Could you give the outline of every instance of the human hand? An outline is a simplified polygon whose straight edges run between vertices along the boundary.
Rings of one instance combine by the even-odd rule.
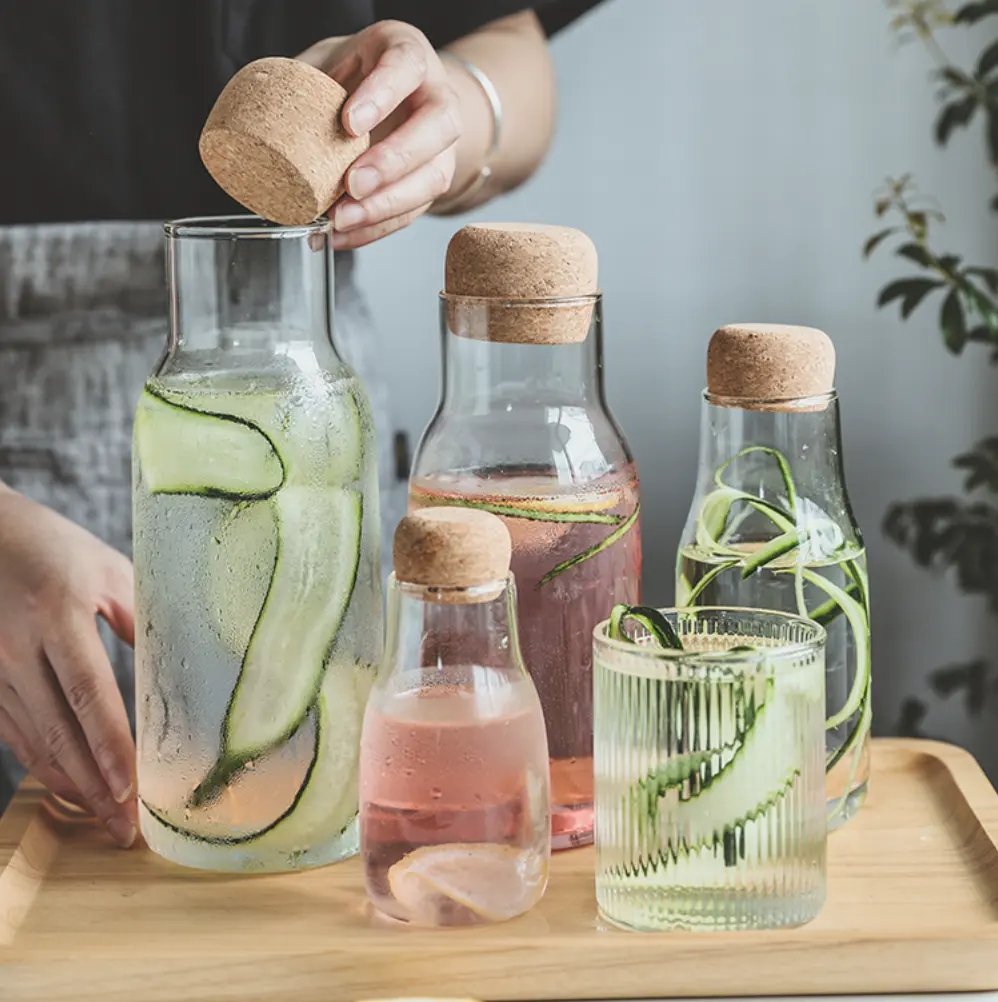
[[[119,845],[130,846],[137,836],[133,743],[122,698],[97,628],[96,615],[102,615],[125,642],[134,642],[132,567],[130,561],[77,525],[25,497],[0,485],[0,735],[21,762],[44,785],[67,800],[93,810]]]
[[[326,72],[351,94],[340,113],[345,128],[356,137],[371,132],[372,146],[352,164],[345,178],[346,194],[332,208],[334,249],[359,248],[408,225],[450,189],[456,165],[456,145],[462,131],[459,105],[441,60],[424,34],[414,27],[398,21],[381,21],[350,37],[325,39],[298,56]]]

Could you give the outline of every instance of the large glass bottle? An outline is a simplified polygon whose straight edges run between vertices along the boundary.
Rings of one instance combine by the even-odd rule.
[[[572,229],[510,225],[468,226],[454,237],[448,250],[446,290],[441,299],[443,343],[443,392],[441,402],[419,445],[410,482],[410,511],[429,505],[461,505],[489,511],[502,517],[512,538],[512,568],[517,580],[521,647],[544,711],[551,762],[553,847],[560,850],[592,841],[593,763],[592,630],[617,604],[639,602],[641,558],[637,471],[625,439],[607,409],[603,388],[601,296],[580,290],[595,288],[595,250],[585,236]]]
[[[360,829],[367,891],[376,908],[393,918],[422,925],[470,925],[513,918],[533,907],[545,892],[550,851],[549,774],[545,728],[539,699],[521,658],[516,626],[515,583],[510,572],[510,538],[501,520],[485,512],[449,508],[422,511],[404,518],[395,533],[395,572],[389,579],[389,610],[385,660],[367,707],[362,736]]]
[[[844,475],[837,395],[834,390],[834,347],[824,332],[798,327],[744,325],[717,330],[708,349],[708,387],[703,398],[698,483],[678,554],[676,604],[680,606],[736,606],[792,612],[815,620],[826,628],[826,775],[829,828],[837,828],[856,813],[866,796],[870,769],[871,659],[868,574],[863,539],[850,503]]]
[[[285,870],[329,863],[357,852],[358,760],[362,714],[380,660],[382,628],[376,459],[372,420],[364,390],[332,344],[332,257],[328,222],[295,228],[273,227],[254,217],[181,220],[166,226],[171,322],[168,348],[137,403],[133,448],[138,774],[142,833],[153,851],[183,865],[218,870]]]

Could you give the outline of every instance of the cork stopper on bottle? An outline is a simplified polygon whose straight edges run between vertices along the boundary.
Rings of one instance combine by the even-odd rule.
[[[738,324],[721,327],[712,337],[707,351],[707,388],[711,396],[745,409],[776,410],[824,409],[825,402],[799,405],[794,402],[827,395],[834,389],[835,351],[831,340],[823,331],[809,327],[769,324]]]
[[[258,215],[283,225],[306,225],[322,215],[343,192],[343,178],[351,163],[369,147],[369,137],[351,137],[341,126],[340,112],[348,93],[320,69],[294,59],[271,57],[249,63],[233,76],[219,96],[203,128],[199,146],[202,160],[215,181],[235,200]]]
[[[592,240],[580,230],[562,226],[516,223],[470,224],[453,235],[447,250],[445,270],[445,295],[460,298],[448,300],[448,319],[451,331],[460,336],[499,342],[548,345],[581,343],[586,339],[592,319],[593,303],[589,300],[573,303],[556,302],[592,296],[598,291],[598,256]]]
[[[399,581],[437,589],[468,589],[504,581],[509,571],[511,556],[511,540],[507,529],[499,517],[485,511],[455,507],[424,508],[406,516],[398,525],[394,538],[394,569]],[[501,588],[472,596],[443,596],[441,601],[472,602],[488,600],[500,592]]]

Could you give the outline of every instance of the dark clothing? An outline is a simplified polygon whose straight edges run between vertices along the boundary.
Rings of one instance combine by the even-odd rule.
[[[553,33],[601,0],[272,0],[0,0],[0,225],[87,220],[152,220],[195,214],[217,214],[241,210],[216,186],[200,162],[196,146],[205,119],[223,85],[244,63],[268,55],[293,56],[322,38],[353,33],[380,19],[399,19],[418,26],[438,48],[500,17],[534,6],[548,31]]]

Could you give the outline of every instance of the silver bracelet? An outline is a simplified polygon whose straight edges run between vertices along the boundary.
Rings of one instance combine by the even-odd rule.
[[[492,176],[491,162],[499,150],[502,137],[502,104],[497,90],[488,76],[474,64],[451,52],[444,50],[440,54],[441,59],[448,59],[459,65],[472,76],[487,97],[492,113],[492,136],[490,146],[486,154],[485,163],[475,177],[461,190],[434,204],[432,211],[435,215],[447,215],[459,210],[460,205],[480,190]]]

